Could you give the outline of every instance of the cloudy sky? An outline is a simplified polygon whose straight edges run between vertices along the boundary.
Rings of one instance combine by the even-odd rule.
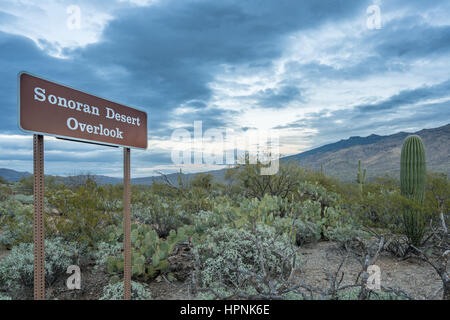
[[[133,177],[153,175],[157,169],[170,172],[178,168],[171,160],[172,132],[183,127],[193,133],[194,121],[202,121],[203,130],[270,130],[280,136],[280,151],[282,155],[290,155],[353,136],[382,135],[442,126],[450,122],[450,2],[434,0],[301,0],[222,0],[98,0],[53,0],[0,0],[0,167],[32,172],[32,136],[19,131],[17,124],[17,73],[22,70],[128,105],[145,109],[149,117],[149,149],[144,151],[132,150],[132,173]],[[45,138],[46,173],[63,175],[86,172],[118,176],[122,175],[122,152],[117,149]],[[207,170],[215,166],[205,165],[183,166],[185,171]]]

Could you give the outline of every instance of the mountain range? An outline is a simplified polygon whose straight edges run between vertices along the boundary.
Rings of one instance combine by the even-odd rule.
[[[401,148],[404,140],[408,135],[415,134],[421,137],[425,145],[427,162],[427,170],[444,173],[450,176],[450,124],[441,127],[430,129],[424,129],[414,133],[402,132],[384,136],[372,134],[366,137],[355,136],[329,144],[301,153],[281,158],[280,161],[297,161],[303,167],[316,171],[322,170],[326,174],[347,182],[355,180],[359,160],[361,160],[362,167],[367,169],[367,176],[369,180],[375,177],[388,175],[395,178],[399,178],[400,158]],[[11,182],[20,180],[21,177],[31,175],[27,172],[20,172],[10,169],[0,168],[0,176]],[[93,175],[98,184],[110,184],[121,183],[122,179],[118,178],[99,175]],[[153,180],[160,181],[164,178],[158,176],[131,179],[133,184],[151,185]],[[224,169],[206,172],[214,176],[216,180],[223,181]],[[64,183],[69,183],[74,179],[78,179],[84,176],[73,176],[71,177],[57,177]],[[174,183],[177,178],[177,174],[168,174],[167,177]],[[191,179],[195,174],[183,174],[185,179]]]
[[[400,157],[402,145],[405,138],[413,133],[420,136],[423,141],[426,151],[427,171],[441,172],[450,175],[450,124],[441,127],[430,129],[424,129],[414,133],[400,132],[392,135],[382,136],[373,134],[366,137],[351,137],[348,139],[329,144],[301,153],[283,158],[283,160],[294,160],[299,162],[301,166],[317,171],[322,169],[325,174],[336,177],[344,181],[351,181],[355,179],[359,159],[363,168],[367,168],[367,179],[382,176],[387,174],[395,178],[399,178],[400,170]]]

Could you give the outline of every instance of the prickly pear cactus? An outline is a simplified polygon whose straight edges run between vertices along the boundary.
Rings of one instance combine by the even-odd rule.
[[[132,262],[132,276],[136,278],[140,277],[146,279],[156,276],[157,274],[166,272],[169,266],[168,257],[173,251],[176,244],[187,239],[186,231],[182,228],[179,228],[178,231],[171,230],[169,235],[166,240],[159,238],[156,232],[147,225],[138,225],[134,224],[131,226]],[[123,272],[123,255],[120,257],[108,257],[108,272],[114,274]],[[121,233],[119,232],[110,237],[113,237]]]

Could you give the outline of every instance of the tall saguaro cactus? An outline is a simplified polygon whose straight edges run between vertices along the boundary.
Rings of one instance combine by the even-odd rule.
[[[362,196],[363,192],[363,187],[365,183],[366,175],[366,170],[365,168],[362,172],[361,167],[361,160],[359,160],[358,163],[358,169],[356,182],[358,183],[360,191],[360,195]]]
[[[416,135],[411,135],[406,138],[403,144],[401,155],[401,159],[400,178],[402,195],[410,199],[414,199],[420,203],[423,203],[425,197],[426,183],[426,164],[425,149],[422,141],[420,137]]]
[[[417,204],[422,205],[424,201],[426,189],[426,164],[425,149],[422,140],[417,135],[407,136],[404,142],[401,153],[401,158],[400,179],[402,195]],[[403,218],[405,233],[412,244],[418,246],[420,245],[425,231],[425,222],[423,210],[421,208],[411,209],[412,208],[406,209],[403,213]]]

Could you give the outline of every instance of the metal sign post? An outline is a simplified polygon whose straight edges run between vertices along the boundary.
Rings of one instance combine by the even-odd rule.
[[[124,240],[123,244],[124,254],[124,300],[131,300],[131,240],[130,236],[131,232],[130,200],[130,148],[124,148],[124,171],[123,186],[124,190],[123,201],[123,216]]]
[[[42,135],[34,134],[33,140],[34,182],[34,231],[33,235],[34,245],[34,300],[45,300],[45,251],[44,242],[45,238],[44,221],[44,139]]]
[[[130,202],[131,195],[130,166],[130,147],[141,149],[147,149],[147,113],[143,111],[101,98],[94,95],[26,73],[21,71],[18,75],[18,124],[20,129],[34,134],[34,146],[33,150],[34,174],[34,300],[45,300],[45,251],[44,242],[45,238],[44,221],[44,155],[43,134],[53,136],[60,139],[124,148],[124,192],[123,196],[124,260],[124,300],[131,300],[131,225]]]

